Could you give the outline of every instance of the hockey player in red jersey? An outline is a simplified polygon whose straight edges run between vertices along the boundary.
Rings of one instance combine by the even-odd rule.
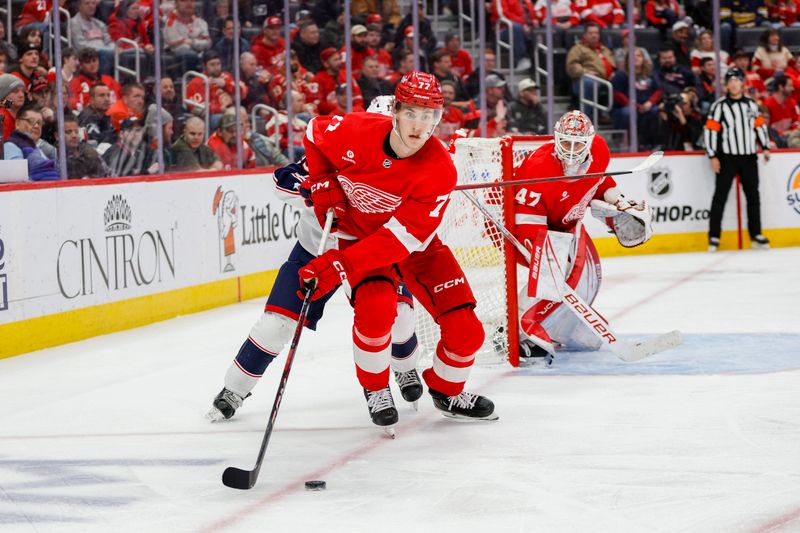
[[[443,100],[438,80],[430,74],[410,71],[396,86],[392,118],[364,113],[316,117],[309,124],[305,141],[309,172],[308,184],[319,219],[331,208],[338,218],[339,249],[326,252],[299,271],[303,284],[316,280],[315,298],[321,298],[343,281],[347,283],[354,312],[353,341],[357,376],[362,386],[373,423],[388,427],[399,420],[389,387],[389,362],[392,324],[396,313],[397,283],[402,280],[417,300],[430,312],[441,328],[442,339],[436,349],[433,366],[422,373],[436,407],[451,417],[495,419],[493,404],[488,398],[463,391],[476,352],[484,342],[484,329],[473,311],[475,300],[465,276],[450,250],[435,235],[456,183],[456,170],[446,149],[431,135],[442,115]]]
[[[520,185],[514,188],[516,237],[534,254],[544,249],[545,236],[553,245],[553,253],[566,255],[565,282],[590,304],[597,294],[601,280],[601,269],[597,251],[581,222],[587,209],[591,208],[592,214],[607,224],[623,246],[632,247],[646,242],[652,234],[651,211],[644,201],[631,201],[624,197],[611,176]],[[604,140],[596,135],[590,119],[580,111],[570,111],[561,117],[554,129],[554,141],[543,145],[527,156],[515,173],[515,179],[579,175],[606,171],[611,156]],[[543,279],[533,274],[534,281],[522,288],[519,297],[521,357],[534,357],[554,354],[557,345],[570,349],[599,349],[601,341],[558,300],[537,297],[536,280]]]

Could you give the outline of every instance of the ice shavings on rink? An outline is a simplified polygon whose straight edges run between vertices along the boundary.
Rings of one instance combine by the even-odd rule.
[[[213,425],[203,418],[230,362],[264,303],[252,301],[0,361],[0,533],[200,532],[359,533],[363,531],[461,533],[613,532],[792,533],[800,531],[800,324],[798,320],[800,248],[765,252],[731,252],[604,259],[605,280],[597,305],[625,341],[676,329],[684,331],[684,344],[638,363],[623,363],[611,353],[560,353],[552,368],[477,365],[467,387],[495,401],[499,422],[460,423],[442,418],[425,394],[416,413],[394,390],[400,416],[394,441],[372,425],[354,373],[350,342],[351,311],[342,295],[336,294],[317,332],[304,333],[259,481],[250,492],[224,488],[219,477],[226,466],[252,468],[285,358],[280,355],[234,419]],[[326,491],[306,492],[304,480],[326,480]]]

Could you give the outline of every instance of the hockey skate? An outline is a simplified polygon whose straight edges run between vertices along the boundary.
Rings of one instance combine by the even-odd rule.
[[[224,387],[212,402],[212,407],[205,416],[213,422],[219,421],[233,417],[236,411],[242,404],[245,398],[249,397],[252,393],[248,393],[244,398]]]
[[[554,358],[552,354],[543,348],[524,338],[520,343],[519,353],[521,366],[531,366],[543,364],[547,366],[551,366]]]
[[[760,250],[764,250],[769,249],[769,241],[763,234],[759,234],[751,237],[751,245],[753,249]]]
[[[414,409],[418,411],[418,401],[423,392],[423,387],[416,369],[405,372],[394,372],[395,379],[404,400],[411,403]]]
[[[378,391],[370,391],[364,388],[364,395],[367,400],[368,409],[373,423],[378,426],[382,427],[389,437],[395,438],[395,431],[391,426],[397,423],[399,419],[397,410],[395,407],[392,395],[389,386]]]
[[[720,243],[720,239],[716,237],[710,237],[709,240],[709,244],[708,251],[713,253],[718,251]]]
[[[465,420],[496,420],[500,417],[494,413],[494,403],[486,397],[466,392],[462,392],[456,396],[448,396],[445,394],[428,388],[433,400],[434,406],[442,412],[444,416],[451,418]]]

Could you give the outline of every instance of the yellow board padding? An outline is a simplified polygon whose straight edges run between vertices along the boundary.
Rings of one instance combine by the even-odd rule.
[[[595,238],[593,241],[601,257],[693,252],[700,251],[708,251],[708,232],[696,232],[694,233],[670,234],[656,234],[645,244],[632,248],[626,248],[621,246],[615,237]],[[763,234],[769,239],[771,247],[783,247],[800,246],[800,228],[764,229]],[[734,230],[722,232],[719,250],[738,250],[738,232]],[[742,249],[751,249],[749,236],[745,229],[742,239]]]
[[[266,295],[272,289],[278,270],[272,270],[131,299],[88,307],[11,323],[0,325],[0,359],[66,343],[73,342],[94,336],[133,328],[168,319]]]

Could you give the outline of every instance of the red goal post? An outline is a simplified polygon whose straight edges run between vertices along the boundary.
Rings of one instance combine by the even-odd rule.
[[[525,270],[517,267],[513,248],[462,192],[454,192],[438,232],[442,241],[450,247],[464,271],[476,298],[476,313],[485,327],[486,342],[476,355],[476,364],[499,364],[506,360],[515,367],[519,365],[519,341],[517,297],[519,276],[525,276]],[[500,138],[469,138],[456,140],[453,158],[458,174],[458,185],[512,180],[515,170],[527,154],[553,138],[549,136],[507,136]],[[478,201],[513,232],[515,225],[514,197],[510,187],[492,187],[469,191]],[[439,330],[431,316],[418,305],[416,311],[417,334],[422,358],[429,360],[432,356],[439,338]]]

